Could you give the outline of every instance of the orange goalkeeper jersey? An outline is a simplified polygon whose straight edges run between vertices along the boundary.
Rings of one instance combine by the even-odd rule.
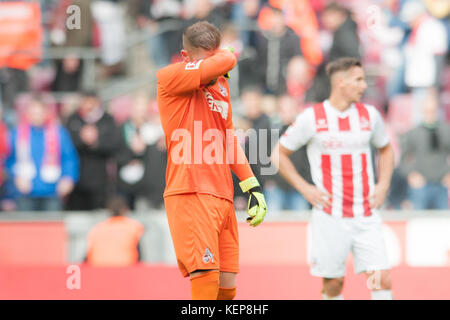
[[[233,201],[233,186],[230,168],[234,171],[241,180],[253,176],[250,168],[246,159],[236,158],[243,155],[234,135],[229,89],[226,79],[223,75],[232,69],[236,63],[235,55],[225,50],[221,50],[212,56],[200,61],[175,63],[159,70],[157,74],[158,81],[157,88],[157,102],[160,113],[161,121],[165,136],[168,155],[166,174],[166,185],[164,196],[193,192],[210,194]],[[201,84],[205,81],[210,81],[217,78],[216,84],[207,86]]]

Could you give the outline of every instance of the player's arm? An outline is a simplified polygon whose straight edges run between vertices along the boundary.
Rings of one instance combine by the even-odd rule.
[[[299,174],[290,158],[293,151],[284,147],[278,142],[273,151],[271,157],[271,162],[279,171],[286,181],[305,197],[305,199],[315,207],[327,207],[331,206],[331,195],[318,189],[313,185],[309,183]]]
[[[307,109],[297,117],[295,122],[289,127],[280,139],[272,152],[271,158],[272,164],[278,169],[280,174],[299,192],[304,196],[307,201],[317,208],[331,206],[331,196],[326,192],[320,190],[315,186],[309,183],[299,174],[291,160],[290,155],[297,150],[308,143],[315,133],[316,130],[314,124],[315,122],[313,110],[310,108]]]
[[[215,79],[225,74],[233,68],[236,64],[236,59],[235,55],[227,50],[218,50],[215,54],[207,58],[201,60],[189,62],[182,62],[170,65],[161,69],[157,73],[158,84],[169,96],[176,96],[185,95],[200,88]]]
[[[209,83],[213,80],[217,78],[226,74],[234,68],[237,62],[236,55],[227,49],[222,49],[217,51],[214,55],[204,60],[201,66],[201,85],[205,85]]]
[[[394,152],[389,142],[389,140],[381,115],[374,108],[374,127],[372,135],[371,142],[379,151],[378,164],[378,181],[373,192],[370,196],[370,202],[371,208],[377,208],[381,207],[385,200],[389,190],[391,179],[395,165]]]
[[[236,135],[233,134],[233,138],[227,148],[232,148],[233,152],[229,152],[229,154],[233,155],[233,158],[228,160],[230,162],[230,166],[232,170],[236,175],[240,181],[239,185],[244,193],[249,193],[249,198],[247,212],[250,216],[247,220],[250,224],[250,225],[255,227],[263,221],[267,211],[267,205],[259,182],[253,172],[243,150],[238,141]]]
[[[247,158],[241,146],[235,133],[234,126],[232,120],[232,108],[229,107],[226,123],[226,143],[227,145],[226,160],[229,164],[232,171],[233,171],[240,181],[239,185],[244,193],[249,193],[249,199],[247,211],[250,217],[246,220],[253,226],[257,226],[263,221],[267,211],[267,207],[264,195],[263,195],[261,187],[251,168]],[[223,83],[226,87],[229,95],[229,89],[227,83]]]
[[[371,196],[370,202],[371,208],[377,208],[381,207],[384,202],[389,190],[391,179],[393,173],[394,167],[394,152],[389,142],[387,145],[379,149],[378,148],[379,154],[378,164],[379,174],[378,181],[375,187],[374,193]]]

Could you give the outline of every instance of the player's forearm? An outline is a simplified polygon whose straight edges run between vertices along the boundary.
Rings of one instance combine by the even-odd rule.
[[[218,77],[222,76],[228,72],[233,69],[237,62],[236,56],[228,50],[219,50],[217,53],[203,61],[202,65],[201,84],[207,84]]]
[[[379,149],[379,175],[378,184],[388,189],[390,184],[394,168],[394,153],[392,148],[389,144],[383,148]]]
[[[254,176],[253,172],[242,148],[237,141],[237,139],[235,136],[233,148],[235,150],[235,154],[236,156],[231,159],[230,163],[231,162],[230,166],[232,170],[236,175],[239,179],[241,181],[243,181],[249,178]]]
[[[279,144],[275,146],[275,147],[272,153],[271,158],[272,165],[276,167],[281,175],[285,178],[287,182],[295,188],[298,192],[302,193],[309,185],[309,184],[297,171],[288,154],[284,153],[280,148]]]

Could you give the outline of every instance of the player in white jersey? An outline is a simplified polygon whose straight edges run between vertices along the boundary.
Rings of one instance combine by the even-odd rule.
[[[301,113],[280,139],[272,154],[272,161],[286,180],[302,194],[313,206],[311,226],[312,232],[311,265],[311,275],[324,278],[322,295],[324,299],[342,299],[341,293],[343,285],[348,254],[352,251],[356,273],[366,272],[369,277],[368,283],[372,284],[372,299],[392,299],[389,266],[382,231],[382,222],[377,210],[383,203],[388,191],[394,165],[394,156],[381,116],[374,107],[359,102],[367,86],[363,69],[359,60],[354,58],[341,58],[330,63],[326,68],[331,84],[331,93],[329,99],[310,108]],[[314,185],[309,184],[299,175],[288,156],[303,145],[307,145],[307,153]],[[372,162],[371,144],[379,151],[378,164],[378,181],[375,185],[374,169]]]

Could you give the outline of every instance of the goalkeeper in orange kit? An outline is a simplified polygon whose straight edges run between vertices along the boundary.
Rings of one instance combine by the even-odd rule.
[[[232,300],[236,293],[236,275],[239,270],[238,228],[233,203],[233,187],[231,170],[238,176],[242,192],[249,192],[248,221],[252,226],[256,226],[262,222],[266,213],[266,203],[260,187],[234,134],[229,89],[225,76],[236,65],[236,56],[229,50],[220,50],[221,36],[217,28],[208,22],[202,21],[189,26],[183,33],[183,62],[173,64],[161,69],[157,73],[157,101],[168,150],[168,162],[166,172],[166,186],[164,198],[168,221],[178,263],[183,276],[190,276],[192,299]]]

